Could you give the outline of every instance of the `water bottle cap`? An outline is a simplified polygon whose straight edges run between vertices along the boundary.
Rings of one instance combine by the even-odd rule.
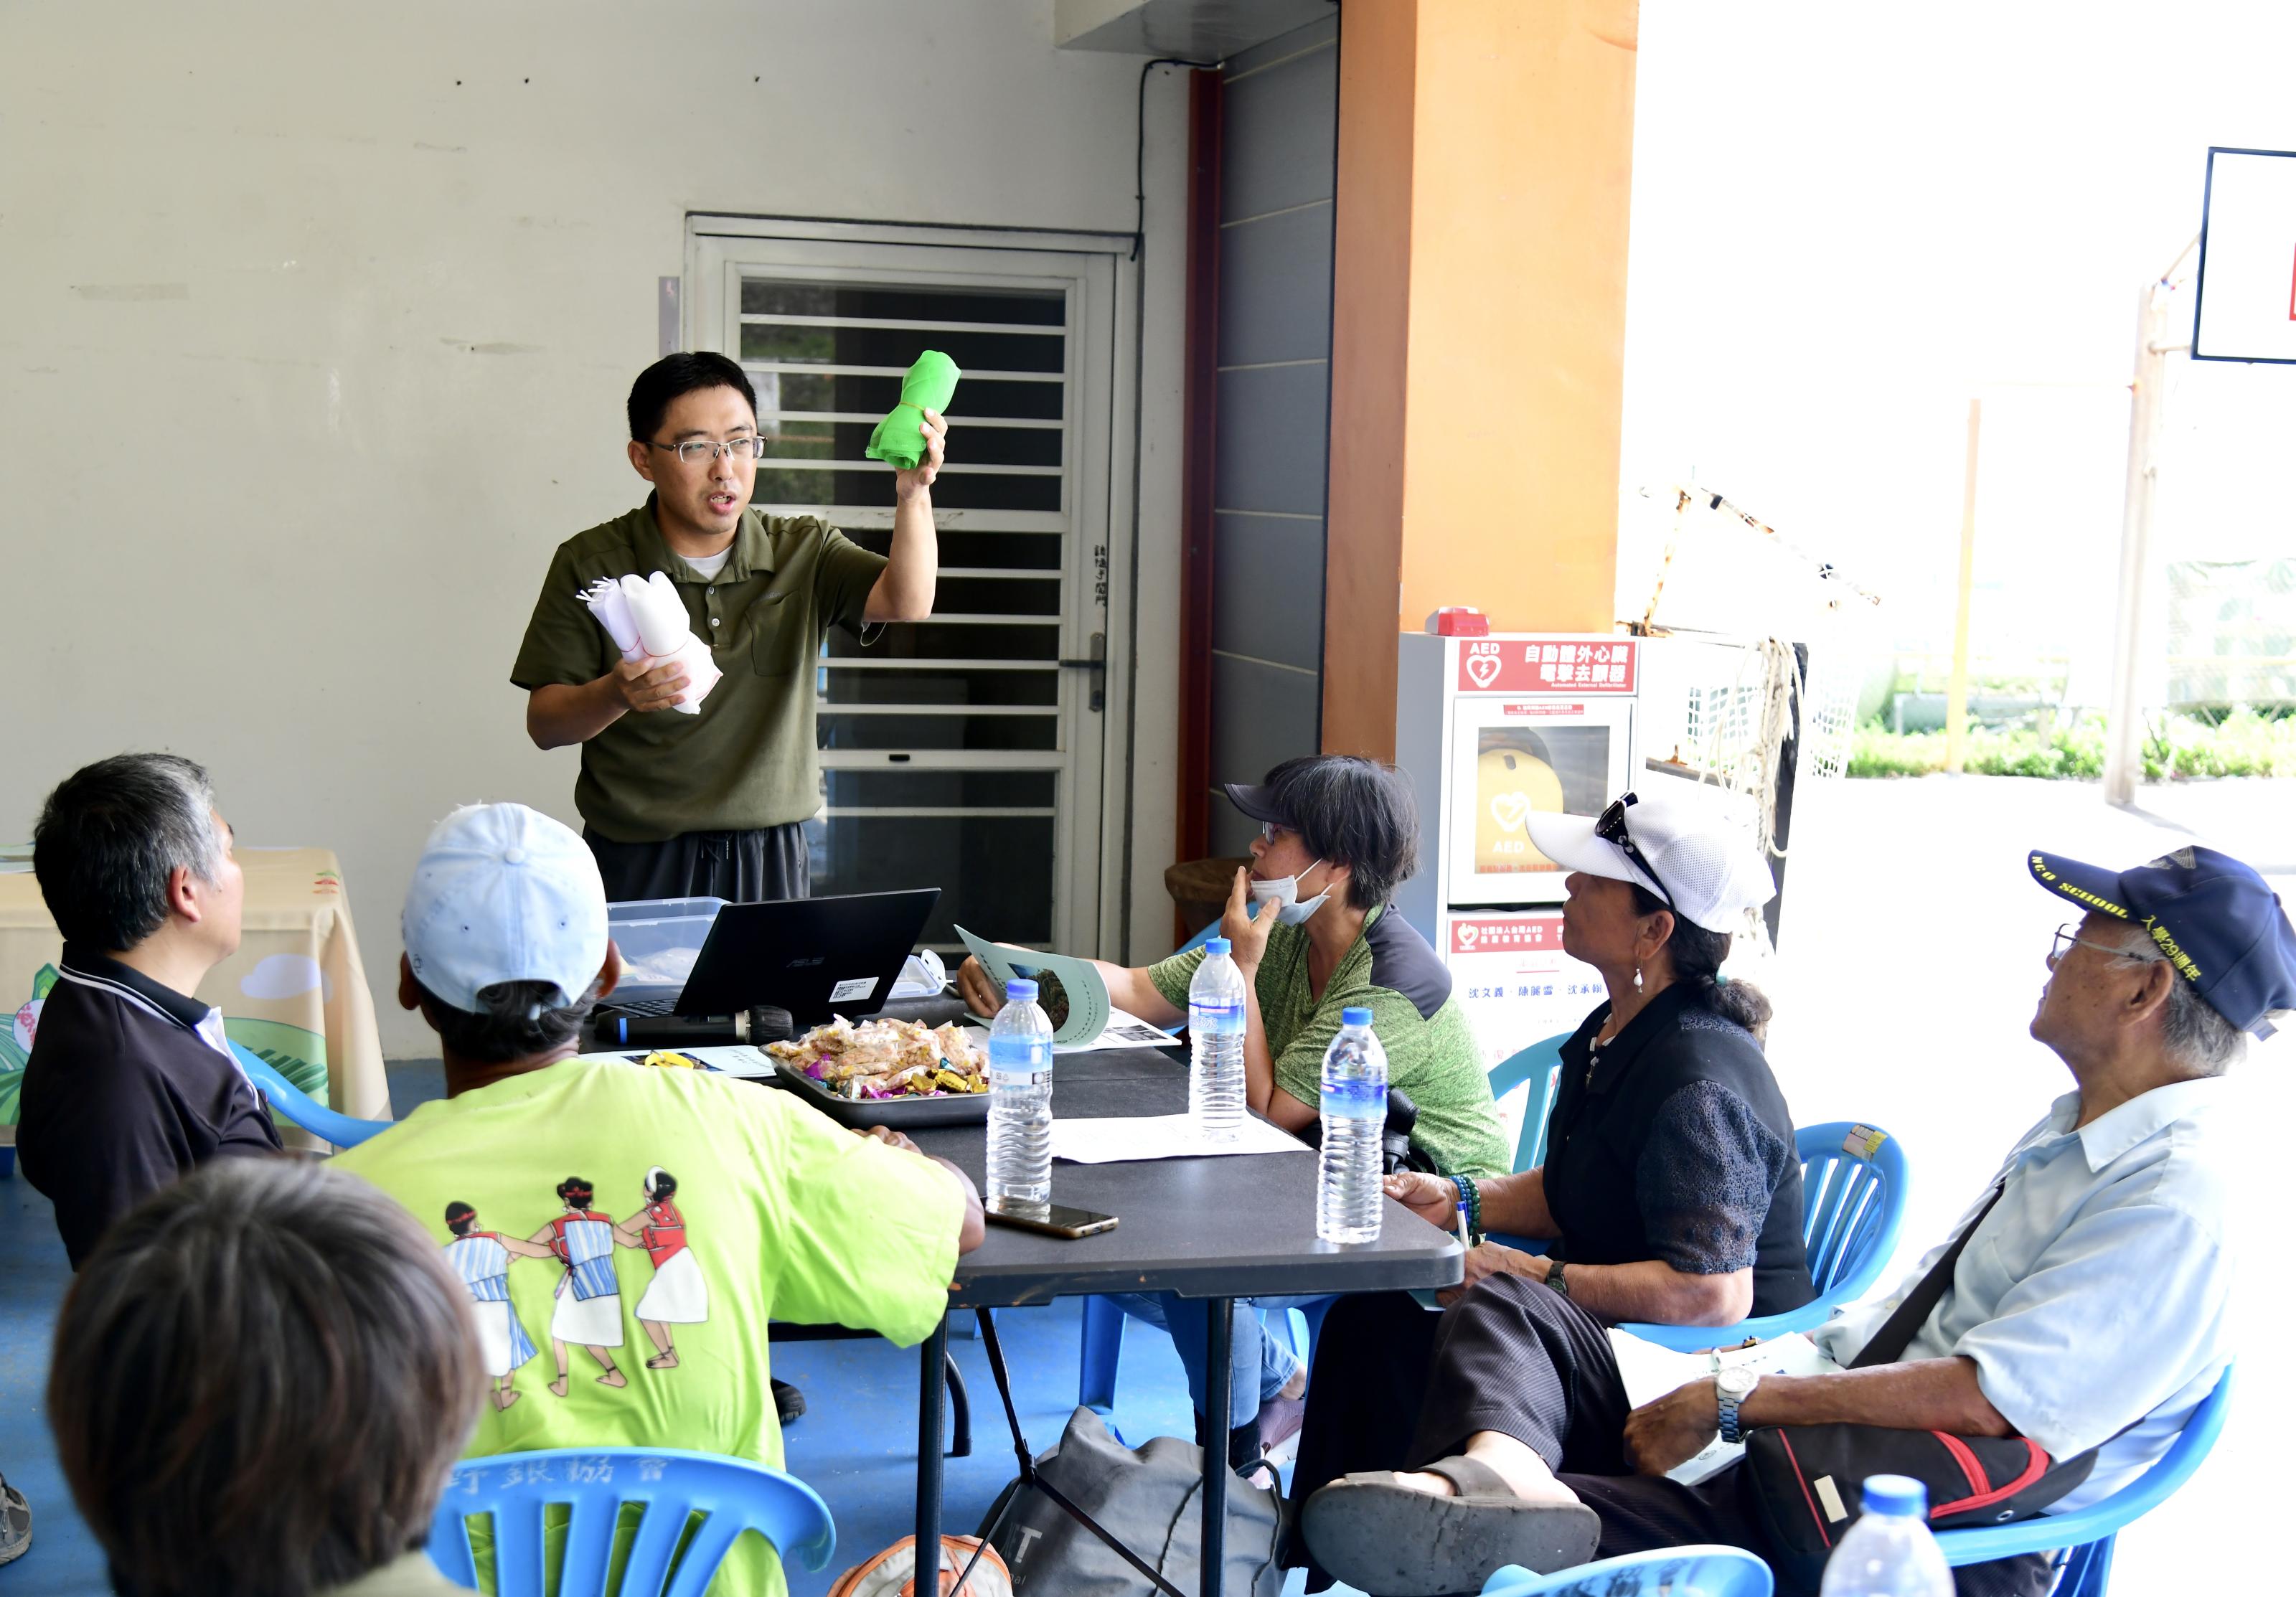
[[[1005,995],[1008,1003],[1034,1003],[1038,995],[1038,985],[1034,979],[1014,979],[1006,982]]]
[[[1926,1488],[1919,1480],[1902,1475],[1884,1474],[1867,1477],[1863,1483],[1863,1506],[1866,1512],[1924,1519],[1928,1511]]]
[[[1370,1027],[1374,1020],[1373,1011],[1367,1007],[1350,1006],[1342,1009],[1342,1025],[1349,1027]]]
[[[1216,937],[1210,939],[1203,945],[1207,956],[1229,955],[1232,951],[1232,944],[1228,938]]]

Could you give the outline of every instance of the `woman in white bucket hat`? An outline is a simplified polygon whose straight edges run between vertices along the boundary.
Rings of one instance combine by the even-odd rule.
[[[1814,1297],[1800,1232],[1802,1204],[1794,1126],[1759,1040],[1771,1011],[1759,991],[1720,976],[1735,930],[1775,892],[1742,800],[1722,790],[1659,777],[1656,790],[1621,795],[1595,817],[1539,814],[1529,819],[1531,843],[1567,872],[1563,949],[1601,973],[1608,995],[1564,1044],[1544,1166],[1480,1184],[1414,1175],[1389,1178],[1389,1193],[1438,1225],[1465,1206],[1476,1228],[1548,1242],[1545,1256],[1486,1241],[1474,1248],[1439,1319],[1392,1297],[1345,1299],[1327,1319],[1318,1360],[1356,1361],[1365,1378],[1321,1379],[1311,1390],[1296,1477],[1304,1486],[1328,1481],[1304,1506],[1304,1542],[1319,1571],[1365,1590],[1404,1594],[1456,1591],[1466,1563],[1561,1568],[1593,1556],[1597,1518],[1554,1478],[1563,1468],[1599,1472],[1617,1460],[1629,1406],[1606,1327],[1621,1320],[1713,1326],[1799,1306]],[[1506,1504],[1506,1512],[1457,1516],[1463,1497]],[[1570,1402],[1553,1376],[1569,1370]]]

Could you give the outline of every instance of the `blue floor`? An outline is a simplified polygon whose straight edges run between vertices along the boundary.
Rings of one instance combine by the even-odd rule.
[[[16,1561],[0,1568],[0,1597],[80,1597],[110,1590],[103,1558],[69,1500],[45,1420],[45,1388],[53,1327],[71,1276],[49,1202],[18,1175],[0,1181],[0,1472],[26,1496],[33,1512],[31,1548]]]
[[[809,1412],[783,1433],[788,1468],[819,1490],[836,1517],[839,1550],[830,1569],[817,1575],[789,1570],[792,1597],[825,1593],[835,1573],[913,1532],[918,1355],[876,1342],[856,1341],[776,1347],[775,1373],[805,1390]],[[1073,1300],[1034,1309],[1000,1311],[997,1320],[1024,1433],[1037,1454],[1056,1443],[1075,1405],[1079,1309]],[[945,1461],[944,1534],[973,1534],[998,1492],[1017,1474],[1011,1437],[980,1343],[952,1336],[951,1345],[975,1405],[972,1457]],[[1157,1434],[1191,1436],[1193,1429],[1182,1372],[1167,1338],[1137,1332],[1128,1338],[1115,1425],[1134,1444]]]
[[[839,1572],[910,1533],[913,1526],[918,1356],[875,1339],[776,1346],[774,1373],[804,1389],[809,1412],[784,1433],[788,1467],[822,1494],[837,1519],[838,1554],[819,1575],[789,1569],[791,1597],[821,1597]],[[0,1470],[26,1495],[35,1515],[33,1546],[22,1559],[0,1568],[0,1597],[84,1597],[109,1590],[101,1554],[71,1504],[56,1465],[44,1403],[51,1331],[70,1275],[48,1202],[19,1176],[0,1183]],[[1037,1453],[1056,1443],[1075,1404],[1079,1306],[1073,1299],[1041,1308],[1000,1311],[998,1321],[1023,1429]],[[974,1409],[972,1456],[947,1461],[943,1529],[970,1535],[1016,1468],[1011,1439],[980,1343],[970,1336],[953,1336],[950,1344],[971,1391]],[[1115,1426],[1135,1445],[1153,1435],[1193,1435],[1184,1377],[1167,1338],[1135,1328],[1128,1333]],[[437,1066],[392,1066],[391,1092],[399,1113],[439,1093]]]

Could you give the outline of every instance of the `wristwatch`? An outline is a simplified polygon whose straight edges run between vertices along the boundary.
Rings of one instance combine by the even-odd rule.
[[[1726,1444],[1737,1444],[1744,1440],[1739,1423],[1740,1407],[1759,1385],[1760,1374],[1751,1367],[1741,1365],[1725,1369],[1715,1374],[1714,1382],[1719,1416],[1719,1438]]]
[[[1565,1261],[1558,1258],[1551,1261],[1545,1280],[1546,1285],[1562,1296],[1568,1298],[1570,1294],[1564,1274]]]

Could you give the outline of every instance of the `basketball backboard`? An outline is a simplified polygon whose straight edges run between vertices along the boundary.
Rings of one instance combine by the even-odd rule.
[[[2209,152],[2191,357],[2197,359],[2296,364],[2296,152],[2211,147]]]

